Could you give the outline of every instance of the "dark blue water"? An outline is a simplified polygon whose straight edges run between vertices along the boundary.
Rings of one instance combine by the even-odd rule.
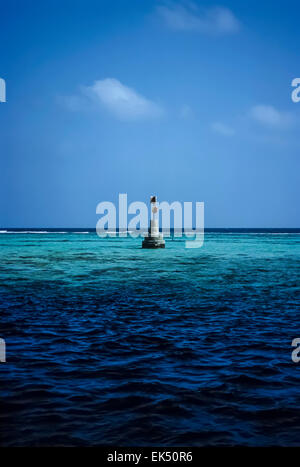
[[[206,233],[204,246],[199,249],[185,249],[183,240],[167,241],[165,250],[141,250],[141,239],[99,239],[95,233],[0,233],[0,336],[7,341],[7,363],[0,363],[1,385],[0,429],[2,445],[171,445],[252,445],[298,445],[300,437],[300,364],[293,363],[291,341],[300,335],[299,302],[300,236],[298,231],[234,232],[224,231]]]

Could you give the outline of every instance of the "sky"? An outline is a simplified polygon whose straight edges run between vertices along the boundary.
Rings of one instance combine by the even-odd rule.
[[[0,227],[95,227],[97,222],[96,207],[101,200],[117,203],[119,193],[128,193],[128,201],[148,201],[151,194],[157,194],[159,201],[205,202],[205,227],[216,227],[300,227],[299,211],[300,104],[291,100],[291,81],[300,75],[300,3],[295,1],[219,1],[91,0],[0,0],[1,13],[0,48],[0,77],[6,81],[7,103],[0,103]]]

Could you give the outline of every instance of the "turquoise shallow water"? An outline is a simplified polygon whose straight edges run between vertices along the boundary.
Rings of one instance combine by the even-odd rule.
[[[124,238],[99,239],[95,233],[0,233],[0,279],[1,335],[7,343],[7,363],[0,365],[1,376],[2,408],[0,414],[2,443],[6,445],[86,445],[113,444],[136,445],[295,445],[300,443],[300,364],[293,363],[291,357],[291,340],[300,336],[299,304],[300,238],[299,233],[227,232],[207,232],[203,248],[186,250],[182,239],[166,240],[166,250],[141,250],[141,239]]]

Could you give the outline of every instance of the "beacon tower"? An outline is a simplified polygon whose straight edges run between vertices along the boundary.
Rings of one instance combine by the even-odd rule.
[[[150,226],[148,230],[148,236],[145,237],[142,243],[142,248],[165,248],[165,242],[163,238],[163,234],[159,233],[159,224],[158,205],[156,196],[151,196],[150,201],[151,213],[150,222]]]

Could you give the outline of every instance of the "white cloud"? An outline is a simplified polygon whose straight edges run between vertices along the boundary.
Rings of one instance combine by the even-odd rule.
[[[181,108],[179,114],[181,118],[186,119],[193,117],[194,113],[191,107],[190,106],[185,104]]]
[[[162,5],[157,8],[159,14],[170,28],[184,31],[192,30],[207,34],[228,34],[237,32],[240,28],[240,22],[229,9],[223,7],[199,8],[195,3],[190,2],[183,5],[172,3]]]
[[[232,136],[235,134],[235,130],[227,125],[224,124],[220,122],[214,122],[211,126],[212,130],[215,132],[220,134],[224,136]]]
[[[274,107],[270,105],[257,105],[252,107],[250,111],[250,115],[254,120],[263,125],[268,127],[279,128],[285,128],[289,127],[293,123],[293,119],[291,115],[287,112],[283,112],[278,110]]]
[[[112,78],[106,78],[106,79],[95,81],[93,85],[88,87],[82,88],[88,98],[92,99],[96,103],[107,109],[112,115],[122,120],[136,120],[161,116],[164,112],[162,107],[139,94],[133,89],[126,86],[116,79]]]
[[[68,110],[74,112],[87,110],[89,105],[89,103],[84,96],[71,95],[69,96],[58,96],[58,102],[64,107]]]

